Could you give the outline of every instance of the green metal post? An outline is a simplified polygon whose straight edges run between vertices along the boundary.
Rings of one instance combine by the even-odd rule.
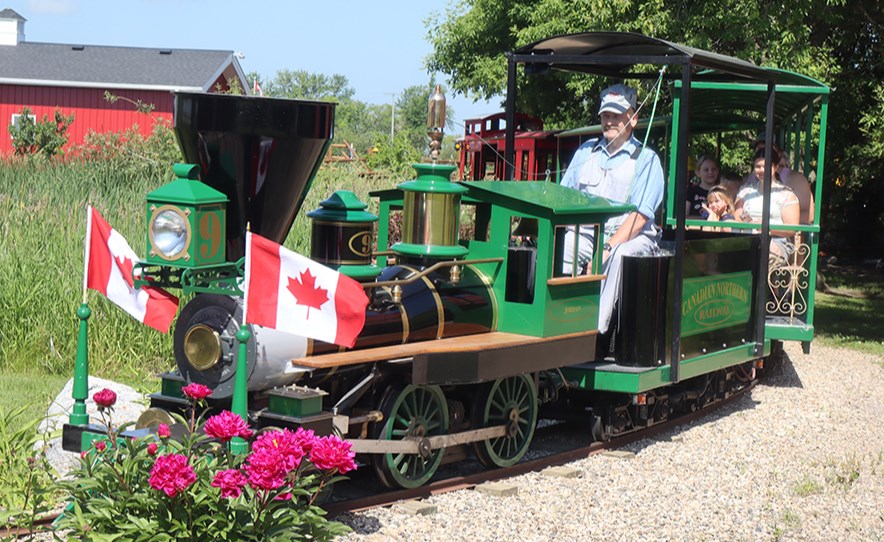
[[[91,314],[91,310],[85,302],[77,310],[76,314],[80,320],[77,350],[72,395],[74,403],[69,419],[70,425],[87,425],[89,420],[86,408],[85,402],[88,397],[88,326],[87,321]]]
[[[247,351],[250,334],[247,324],[243,324],[235,335],[238,342],[237,362],[232,403],[232,412],[240,416],[246,421],[248,421],[248,398]],[[234,437],[231,441],[230,446],[231,452],[238,455],[247,453],[248,449],[248,443],[243,439],[239,437]]]

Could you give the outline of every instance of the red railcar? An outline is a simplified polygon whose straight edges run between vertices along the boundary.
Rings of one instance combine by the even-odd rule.
[[[483,117],[464,120],[464,136],[458,140],[460,178],[469,180],[504,179],[505,113],[501,112]],[[557,144],[556,131],[544,130],[543,120],[521,113],[516,113],[515,165],[514,180],[544,180],[549,173],[551,179],[555,179]]]

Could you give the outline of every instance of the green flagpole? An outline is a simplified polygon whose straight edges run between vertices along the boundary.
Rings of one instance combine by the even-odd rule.
[[[87,321],[91,315],[91,310],[88,306],[87,301],[89,261],[92,227],[92,205],[86,205],[87,219],[86,223],[82,293],[82,302],[76,313],[80,321],[72,393],[74,404],[69,419],[69,425],[88,425],[89,421],[85,403],[88,396],[88,325]]]
[[[88,397],[88,326],[87,321],[91,314],[91,310],[85,300],[77,310],[76,314],[80,321],[74,376],[72,396],[74,403],[69,419],[70,425],[87,425],[89,420],[85,402]]]
[[[248,396],[247,353],[248,343],[251,334],[244,320],[236,335],[238,343],[237,361],[232,403],[232,412],[240,416],[248,423]],[[235,437],[231,440],[230,447],[231,452],[235,454],[244,454],[248,452],[248,444],[242,437]]]
[[[244,298],[242,320],[240,328],[236,334],[238,345],[235,376],[231,411],[248,423],[248,352],[248,345],[251,335],[246,318],[248,309],[248,300],[247,296],[248,288],[251,238],[250,223],[246,224],[245,274],[243,282]],[[247,442],[242,437],[234,437],[230,443],[230,449],[232,453],[239,455],[247,453],[249,447]]]

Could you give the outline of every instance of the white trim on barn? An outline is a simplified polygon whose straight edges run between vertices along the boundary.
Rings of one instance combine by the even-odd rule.
[[[61,81],[45,80],[4,78],[0,77],[0,84],[6,85],[37,86],[74,88],[94,88],[111,89],[173,91],[200,92],[204,90],[202,87],[180,86],[108,83],[85,81]]]

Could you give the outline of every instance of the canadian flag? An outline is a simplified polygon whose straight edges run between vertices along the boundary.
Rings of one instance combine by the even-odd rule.
[[[244,295],[245,322],[348,347],[353,346],[365,323],[365,311],[368,299],[362,286],[356,281],[308,258],[291,251],[272,241],[250,232],[247,237]]]
[[[97,210],[89,206],[87,212],[87,223],[84,286],[98,291],[142,323],[166,334],[176,314],[178,306],[178,298],[158,287],[143,287],[135,290],[132,272],[134,264],[138,258],[123,236],[113,229]]]
[[[260,86],[257,78],[254,79],[253,88],[253,95],[259,96],[263,96],[263,92]]]

